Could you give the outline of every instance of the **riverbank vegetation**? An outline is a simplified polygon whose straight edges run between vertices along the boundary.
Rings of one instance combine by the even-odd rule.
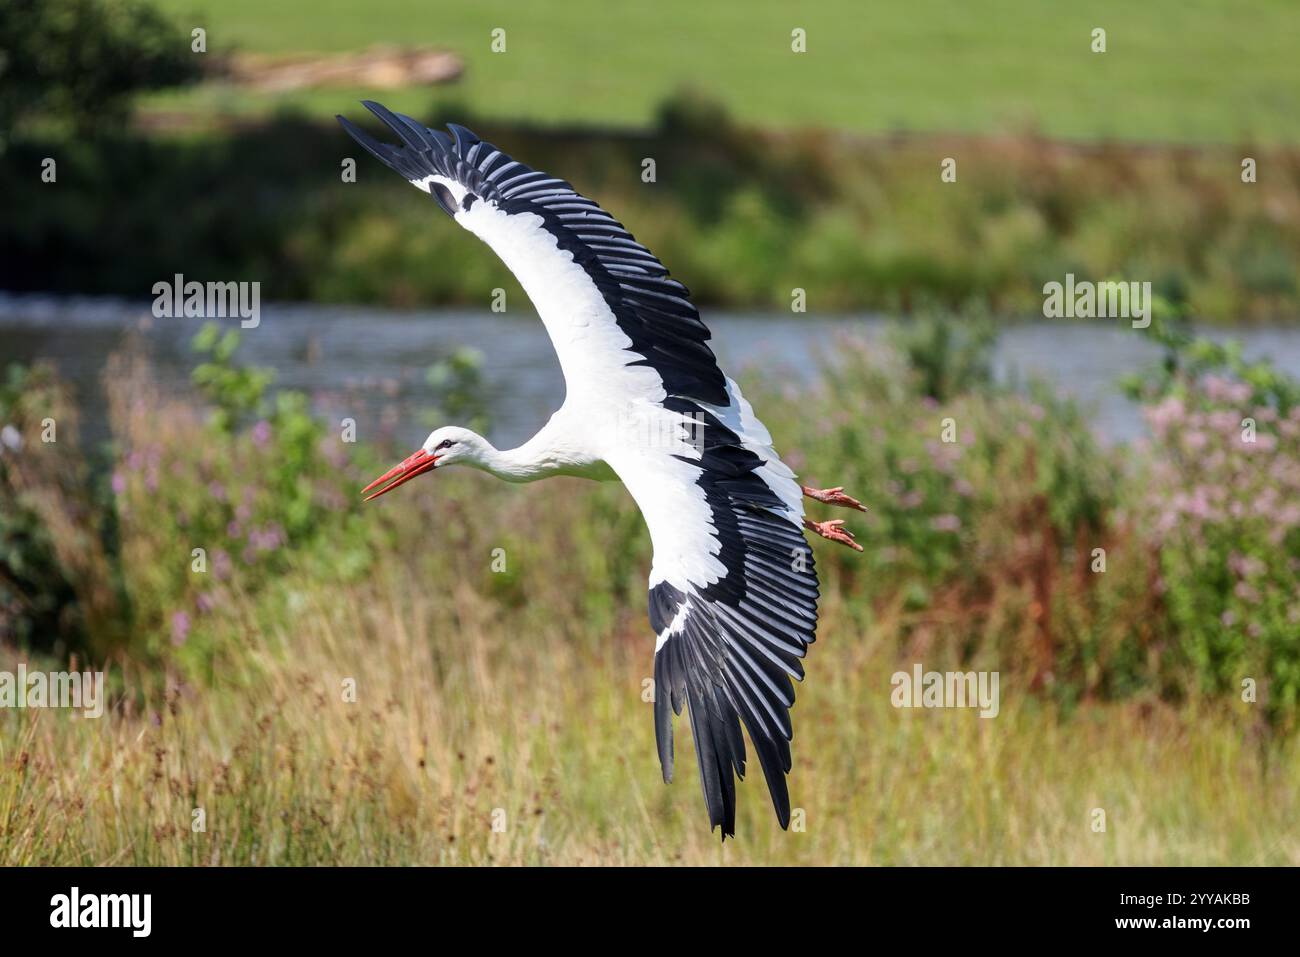
[[[874,352],[846,338],[814,387],[749,383],[786,459],[809,481],[847,485],[871,506],[855,523],[865,553],[818,547],[822,619],[796,709],[794,801],[809,813],[806,833],[780,834],[752,781],[742,802],[742,840],[720,852],[700,825],[690,774],[669,789],[659,782],[643,688],[653,652],[643,614],[650,543],[623,489],[564,479],[520,488],[450,469],[365,508],[355,492],[398,452],[311,417],[303,396],[267,393],[265,377],[238,364],[234,338],[206,332],[197,345],[199,400],[161,392],[139,360],[119,356],[108,379],[115,438],[107,458],[86,457],[49,373],[14,373],[1,416],[12,428],[1,459],[5,659],[105,667],[113,692],[108,715],[97,722],[41,710],[0,713],[0,859],[8,863],[491,862],[1296,863],[1296,737],[1300,562],[1300,407],[1293,384],[1218,347],[1169,337],[1165,373],[1143,381],[1153,439],[1113,450],[1094,443],[1076,408],[1041,387],[1016,392],[991,384],[980,336],[935,318]],[[888,676],[919,661],[925,668],[999,671],[1001,714],[895,710]],[[59,441],[40,442],[41,422],[54,411]],[[1108,830],[1093,832],[1093,808],[1107,811]],[[190,829],[196,807],[206,810],[206,831]]]
[[[1075,276],[1143,281],[1199,318],[1219,322],[1286,321],[1300,314],[1300,151],[1253,151],[1259,181],[1242,183],[1241,150],[1069,145],[1028,137],[930,137],[868,140],[827,133],[771,134],[736,126],[713,104],[685,94],[663,104],[656,126],[640,135],[528,129],[482,123],[460,111],[420,115],[432,123],[456,118],[533,165],[560,173],[617,214],[706,305],[788,310],[799,299],[809,312],[981,307],[1002,314],[1041,315],[1044,284]],[[264,299],[421,305],[459,303],[487,306],[497,288],[521,296],[509,272],[471,236],[441,220],[425,198],[357,149],[335,126],[283,119],[264,125],[179,138],[83,137],[15,142],[0,158],[0,189],[7,212],[0,234],[8,253],[0,267],[0,285],[7,289],[150,296],[153,284],[179,273],[202,280],[259,281]],[[57,158],[58,183],[38,183],[44,156]],[[940,181],[943,159],[955,159],[956,183]],[[343,162],[355,158],[357,182],[344,182]],[[645,159],[654,159],[654,183],[642,180]]]

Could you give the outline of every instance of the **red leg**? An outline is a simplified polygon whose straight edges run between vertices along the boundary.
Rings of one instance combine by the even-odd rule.
[[[844,494],[842,486],[826,489],[816,489],[806,486],[801,486],[804,495],[820,502],[827,504],[857,509],[863,511],[867,511],[867,507],[851,496]]]
[[[861,545],[857,544],[852,533],[843,527],[844,520],[831,520],[823,522],[817,522],[804,518],[803,522],[804,527],[829,540],[848,546],[859,552],[864,551]]]

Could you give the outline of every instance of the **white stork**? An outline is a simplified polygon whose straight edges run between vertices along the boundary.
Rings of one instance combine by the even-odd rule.
[[[450,136],[368,101],[363,104],[401,138],[402,147],[379,142],[340,115],[339,122],[367,150],[431,197],[455,221],[487,243],[520,281],[546,326],[567,383],[565,401],[540,431],[518,449],[500,450],[467,428],[441,427],[429,435],[422,448],[366,487],[370,500],[436,468],[461,463],[511,482],[528,482],[557,474],[623,482],[645,517],[655,552],[649,579],[649,618],[655,634],[655,731],[664,780],[673,778],[673,714],[687,706],[710,825],[734,836],[735,775],[743,778],[746,757],[741,721],[753,742],[783,829],[791,812],[785,776],[791,769],[793,678],[803,679],[801,660],[816,634],[818,582],[803,528],[861,550],[841,521],[813,522],[804,517],[801,497],[866,510],[839,488],[820,490],[802,486],[773,450],[770,435],[736,385],[717,366],[707,330],[683,285],[615,219],[565,182],[520,163],[461,126],[449,125]]]

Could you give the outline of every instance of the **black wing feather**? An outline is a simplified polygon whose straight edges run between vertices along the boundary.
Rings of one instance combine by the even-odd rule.
[[[702,417],[704,445],[697,482],[708,504],[726,575],[716,582],[684,591],[665,581],[651,588],[648,615],[658,635],[677,625],[655,654],[655,716],[656,738],[665,781],[673,775],[672,717],[687,705],[711,827],[721,826],[723,837],[734,834],[735,790],[732,775],[743,778],[747,759],[740,724],[747,730],[765,777],[780,826],[788,828],[791,808],[785,776],[791,768],[789,708],[794,704],[793,680],[803,679],[802,658],[815,638],[818,586],[811,549],[775,494],[754,471],[764,463],[711,414],[692,403],[677,399],[664,403],[670,410]]]

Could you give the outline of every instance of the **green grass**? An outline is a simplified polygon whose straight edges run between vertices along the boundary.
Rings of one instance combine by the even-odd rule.
[[[983,132],[1035,128],[1051,136],[1201,142],[1300,142],[1300,111],[1294,109],[1300,71],[1293,38],[1300,32],[1300,8],[1287,0],[1247,0],[1229,5],[1206,0],[1164,0],[1139,4],[1118,0],[1067,5],[1018,0],[966,5],[934,0],[868,5],[846,0],[794,6],[769,0],[740,5],[664,0],[651,4],[613,4],[591,1],[522,4],[503,0],[426,4],[397,0],[283,0],[157,0],[187,28],[205,26],[211,55],[235,49],[268,53],[356,50],[377,42],[449,47],[467,59],[466,77],[453,88],[380,94],[393,107],[420,114],[434,103],[462,103],[471,115],[493,119],[640,126],[651,120],[656,104],[680,85],[692,85],[722,100],[744,122],[780,128],[821,126],[868,132],[901,130]],[[289,104],[330,116],[368,91],[324,91],[273,99],[206,89],[153,98],[154,109],[261,111]],[[507,30],[507,53],[492,54],[488,36],[495,26]],[[1091,53],[1090,33],[1095,26],[1107,29],[1108,53]],[[807,30],[808,53],[791,53],[791,29]]]

